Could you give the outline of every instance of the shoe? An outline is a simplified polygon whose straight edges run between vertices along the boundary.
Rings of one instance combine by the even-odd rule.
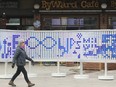
[[[10,81],[9,84],[10,85],[16,87],[16,85],[12,82],[14,81]]]
[[[35,85],[36,84],[34,84],[30,82],[28,82],[28,87],[31,87]]]

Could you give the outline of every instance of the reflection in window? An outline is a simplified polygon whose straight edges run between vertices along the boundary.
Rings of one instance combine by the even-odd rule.
[[[72,18],[68,18],[67,23],[67,25],[75,25],[76,23],[76,19]]]
[[[20,19],[18,18],[10,18],[8,23],[20,23]]]
[[[53,27],[55,25],[61,25],[61,21],[59,17],[59,19],[55,18],[56,19],[52,19],[52,23]]]
[[[68,25],[67,26],[73,25],[74,26],[83,26],[84,24],[84,18],[68,18],[68,22],[67,20],[68,24],[67,22]]]
[[[7,22],[6,25],[20,25],[20,19],[18,18],[9,18],[8,20],[7,18]]]
[[[116,29],[116,16],[113,16],[108,18],[108,23],[109,29]]]
[[[67,17],[62,17],[61,20],[61,25],[66,26],[67,24]]]
[[[49,29],[47,28],[52,29],[58,30],[57,29],[59,30],[62,29],[72,30],[85,29],[99,29],[98,22],[98,17],[96,16],[87,16],[83,17],[85,16],[79,17],[69,17],[65,16],[67,17],[44,17],[43,20],[47,19],[48,18],[49,18],[48,22],[47,20],[42,22],[44,23],[43,24],[42,28],[45,29]]]
[[[22,25],[33,25],[34,19],[32,18],[22,18]]]
[[[34,26],[26,26],[26,30],[34,30]]]

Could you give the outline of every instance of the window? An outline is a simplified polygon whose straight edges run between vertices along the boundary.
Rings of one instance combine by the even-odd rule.
[[[62,26],[66,26],[67,24],[67,17],[63,17],[62,16],[61,21]]]
[[[20,18],[6,18],[6,29],[17,30],[21,29],[20,25],[22,25],[20,23],[20,21],[21,23]]]
[[[109,29],[116,29],[116,16],[112,16],[108,17],[108,25]]]
[[[67,26],[83,26],[84,24],[84,18],[68,18],[67,22]]]
[[[2,19],[1,17],[0,22],[0,28],[5,29],[18,30],[34,30],[34,28],[33,24],[34,18],[33,17],[25,18],[19,18],[15,17],[17,18],[10,18]]]
[[[33,25],[34,19],[32,18],[22,18],[22,25]]]
[[[32,18],[22,18],[21,24],[22,22],[21,26],[22,24],[22,29],[25,30],[34,30],[34,26],[33,25],[34,19]]]
[[[98,29],[99,28],[98,25],[98,18],[96,17],[85,17],[85,19],[84,24],[86,25],[84,25],[85,29]]]
[[[48,16],[50,17],[47,16],[42,18],[44,19],[43,20],[42,25],[43,23],[42,28],[45,30],[49,30],[47,29],[53,30],[51,29],[56,30],[64,29],[67,30],[71,30],[86,29],[98,29],[99,27],[98,18],[99,20],[98,16],[62,16],[64,17],[60,16],[55,16],[57,17],[53,16]]]
[[[52,21],[52,26],[54,26],[61,25],[61,21],[60,18],[53,18]]]
[[[6,26],[7,25],[15,25],[13,26],[17,25],[20,25],[20,18],[10,18],[8,19],[7,20]]]

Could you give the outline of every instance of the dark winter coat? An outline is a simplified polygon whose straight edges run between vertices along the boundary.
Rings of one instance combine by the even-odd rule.
[[[16,64],[18,66],[24,66],[26,63],[26,59],[30,61],[32,61],[32,59],[28,57],[24,49],[19,46],[16,48],[15,54],[14,52],[13,63]]]

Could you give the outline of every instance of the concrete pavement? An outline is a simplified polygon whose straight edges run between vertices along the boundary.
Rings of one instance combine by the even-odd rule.
[[[74,75],[79,74],[79,70],[75,70],[78,68],[76,67],[69,67],[61,66],[60,71],[63,72],[67,73],[67,76],[65,77],[51,77],[51,73],[58,71],[56,70],[56,66],[41,66],[38,64],[36,64],[33,68],[32,66],[31,72],[33,73],[37,73],[38,76],[36,77],[31,77],[29,78],[32,82],[36,84],[34,87],[116,87],[116,70],[112,70],[108,71],[108,75],[114,75],[114,80],[98,80],[98,75],[103,75],[104,73],[103,69],[102,71],[91,71],[87,70],[83,72],[88,75],[89,75],[89,79],[74,79]],[[23,77],[22,76],[21,74],[15,81],[15,83],[17,86],[18,87],[27,87],[27,85]],[[0,79],[0,87],[12,87],[8,85],[8,83],[10,79]],[[7,72],[9,74],[14,74],[16,69],[16,66],[15,69],[12,69],[10,65],[11,64],[9,64]],[[4,67],[3,69],[4,65],[2,64],[0,64],[0,74],[1,76],[4,72]],[[28,64],[26,67],[26,68],[28,72]]]

